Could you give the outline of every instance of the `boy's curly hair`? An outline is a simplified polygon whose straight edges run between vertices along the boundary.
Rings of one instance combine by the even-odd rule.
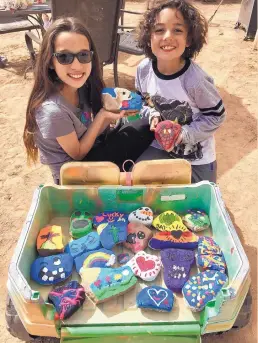
[[[157,16],[163,9],[168,8],[176,9],[181,12],[188,29],[188,39],[190,46],[186,48],[182,57],[187,58],[192,58],[196,56],[201,50],[203,46],[206,42],[206,38],[208,30],[208,25],[206,20],[202,14],[196,8],[186,1],[182,0],[172,0],[168,1],[162,1],[156,6],[152,8],[144,14],[144,19],[140,23],[139,27],[138,46],[144,51],[145,55],[151,59],[156,59],[155,55],[152,52],[150,44],[152,31],[156,21]]]

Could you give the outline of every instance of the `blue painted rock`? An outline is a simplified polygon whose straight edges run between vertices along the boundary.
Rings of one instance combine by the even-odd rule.
[[[198,247],[198,254],[201,255],[221,255],[222,253],[222,252],[219,246],[213,239],[213,238],[205,236],[201,236],[203,237],[200,237]]]
[[[146,227],[146,226],[141,223],[129,223],[127,227],[127,236],[126,240],[123,244],[126,248],[131,250],[132,252],[136,253],[145,249],[148,245],[149,241],[152,236],[152,231]]]
[[[137,284],[137,279],[134,275],[130,267],[125,266],[118,268],[96,268],[82,269],[80,273],[82,280],[82,284],[86,290],[86,294],[96,303],[104,302],[112,298],[123,294],[133,288]]]
[[[62,236],[62,230],[61,226],[54,225],[50,226],[49,224],[49,226],[42,228],[39,233],[37,239],[37,249],[40,256],[46,256],[63,253],[64,249],[63,241]]]
[[[122,253],[118,255],[117,258],[117,262],[120,264],[126,264],[130,259],[130,257],[128,253]]]
[[[104,107],[107,111],[116,112],[123,110],[141,110],[142,106],[142,100],[141,96],[136,93],[126,89],[122,88],[104,88],[102,91],[102,96]]]
[[[94,267],[100,268],[104,268],[112,266],[116,261],[116,257],[113,251],[105,249],[101,249],[93,251],[87,252],[75,258],[75,264],[77,272],[79,273],[81,268],[96,268]]]
[[[197,266],[201,268],[203,270],[217,270],[221,272],[225,272],[226,268],[226,263],[223,255],[219,256],[220,255],[198,255],[197,258]]]
[[[115,245],[123,242],[126,241],[127,235],[127,223],[123,221],[117,221],[119,222],[109,223],[105,223],[101,224],[97,227],[97,231],[100,237],[100,240],[103,247],[107,249],[112,249]]]
[[[174,296],[171,290],[167,289],[157,286],[150,286],[152,287],[147,287],[143,289],[138,293],[136,301],[137,303],[137,307],[139,308],[159,311],[164,312],[170,312],[172,309],[174,302]]]
[[[123,223],[128,224],[128,216],[126,213],[115,211],[106,211],[100,213],[93,218],[93,225],[97,230],[99,226],[100,227],[104,226],[108,224]]]
[[[52,302],[58,314],[59,319],[62,320],[66,319],[72,316],[83,304],[86,298],[84,288],[76,281],[71,281],[66,285],[59,287],[54,288],[49,294],[48,297],[49,301]]]
[[[182,292],[187,305],[191,308],[191,310],[195,312],[203,310],[207,303],[215,298],[224,285],[226,284],[228,280],[226,275],[218,271],[206,271],[197,274],[189,279],[184,286]]]
[[[78,239],[72,241],[67,244],[65,248],[65,252],[70,254],[73,258],[75,258],[83,254],[83,253],[101,248],[100,238],[97,232],[91,232],[85,236]]]
[[[68,254],[61,254],[45,257],[39,257],[33,262],[31,266],[30,273],[31,279],[40,284],[45,285],[51,285],[59,283],[64,281],[72,274],[73,264],[73,258]]]
[[[157,230],[162,231],[170,231],[175,229],[175,225],[179,225],[180,222],[182,225],[182,220],[180,216],[173,211],[169,210],[164,212],[159,215],[154,219],[152,224]]]
[[[148,207],[141,207],[136,210],[130,213],[128,219],[130,223],[141,223],[146,226],[150,226],[152,224],[153,220],[153,211]]]
[[[159,250],[171,248],[189,249],[193,250],[193,249],[197,248],[198,244],[199,237],[192,232],[187,229],[183,224],[178,222],[178,224],[174,229],[169,232],[159,232],[153,235],[149,242],[149,247],[155,250]]]
[[[131,267],[132,270],[135,275],[145,281],[153,281],[158,275],[161,269],[161,260],[159,256],[152,255],[148,254],[143,251],[139,251],[127,264],[127,266]]]
[[[181,292],[184,285],[189,278],[191,267],[195,260],[194,252],[190,250],[178,249],[167,249],[162,251],[161,252],[161,258],[164,269],[164,281],[167,287],[175,292]]]
[[[210,228],[211,224],[208,215],[203,211],[199,210],[195,210],[191,209],[192,210],[188,210],[186,215],[184,215],[182,219],[184,224],[191,230],[191,231],[196,232],[202,231]]]
[[[86,235],[92,231],[92,215],[85,211],[77,210],[71,215],[70,222],[70,227],[69,231],[71,236],[75,239],[81,238],[82,237]]]

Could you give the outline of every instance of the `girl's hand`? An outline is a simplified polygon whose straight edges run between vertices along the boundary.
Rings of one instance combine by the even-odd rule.
[[[105,123],[109,124],[118,120],[126,116],[125,113],[125,111],[122,111],[118,113],[113,113],[115,112],[106,111],[103,107],[98,113],[97,115],[101,117],[105,122]]]
[[[151,119],[150,129],[151,131],[155,131],[156,128],[160,120],[160,118],[158,117],[153,117],[152,121]]]

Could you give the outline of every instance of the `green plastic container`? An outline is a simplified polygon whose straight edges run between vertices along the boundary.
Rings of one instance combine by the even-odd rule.
[[[61,342],[88,343],[138,342],[154,343],[158,342],[181,343],[200,343],[202,335],[208,333],[226,331],[232,328],[244,301],[250,285],[250,270],[248,260],[223,203],[220,192],[217,186],[208,182],[202,182],[198,184],[179,186],[136,186],[132,187],[118,186],[42,186],[35,191],[32,204],[18,242],[9,270],[8,291],[15,308],[25,328],[30,335],[60,337]],[[74,210],[85,210],[93,214],[106,210],[114,210],[130,212],[143,205],[151,207],[156,214],[166,210],[173,210],[181,214],[192,208],[202,209],[208,213],[212,224],[212,231],[202,233],[213,237],[223,250],[228,268],[229,284],[212,300],[201,313],[194,313],[187,308],[181,295],[177,295],[172,313],[142,312],[136,308],[135,301],[137,292],[141,289],[138,284],[135,289],[124,295],[103,304],[96,306],[88,300],[83,307],[70,318],[62,322],[54,320],[54,307],[47,302],[47,296],[52,287],[38,285],[29,279],[30,266],[37,255],[35,244],[38,233],[40,229],[50,223],[62,226],[68,242],[69,218]],[[154,284],[164,285],[161,274]],[[122,252],[122,247],[117,246],[115,252]],[[79,276],[74,271],[73,278],[79,280]],[[193,275],[198,271],[196,267],[191,270]]]

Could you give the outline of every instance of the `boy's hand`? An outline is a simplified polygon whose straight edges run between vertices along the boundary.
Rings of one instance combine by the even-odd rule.
[[[151,121],[150,128],[151,131],[155,131],[156,128],[160,120],[160,117],[153,117]]]

